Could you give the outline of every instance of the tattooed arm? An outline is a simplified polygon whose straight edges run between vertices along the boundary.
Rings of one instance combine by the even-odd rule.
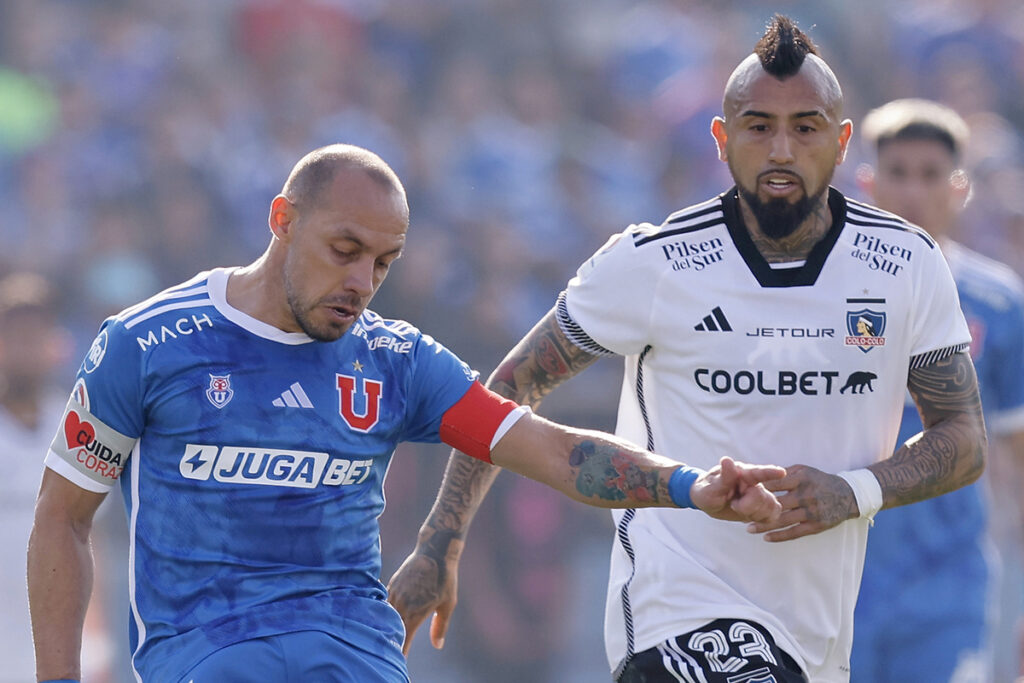
[[[501,469],[453,450],[448,462],[440,489],[432,509],[419,532],[416,548],[391,579],[388,587],[390,600],[403,617],[407,632],[404,650],[407,654],[414,632],[429,614],[436,612],[431,628],[431,640],[436,648],[442,647],[450,616],[456,604],[457,568],[464,544],[464,538],[477,509]],[[599,357],[582,350],[566,338],[559,327],[552,308],[506,356],[487,382],[488,388],[518,403],[538,408],[544,397],[560,384],[592,364]]]
[[[908,387],[918,407],[925,429],[900,447],[892,456],[869,466],[880,484],[883,496],[883,509],[913,503],[954,490],[975,481],[984,469],[987,442],[975,370],[968,353],[958,353],[925,367],[910,370]],[[754,533],[770,531],[765,537],[767,541],[783,541],[821,532],[860,514],[851,487],[841,478],[804,465],[787,468],[787,477],[765,484],[769,490],[787,493],[781,497],[783,512],[775,523],[752,523],[749,530]]]
[[[631,443],[605,433],[570,428],[529,414],[515,424],[491,452],[493,460],[506,468],[550,486],[576,500],[593,506],[615,508],[678,507],[670,494],[670,479],[680,467],[681,463],[647,451]],[[724,458],[718,466],[698,475],[689,490],[692,505],[714,518],[732,521],[755,519],[769,521],[780,508],[775,497],[756,484],[766,480],[781,478],[785,472],[781,467],[749,465]]]
[[[951,491],[971,483],[979,477],[984,469],[987,441],[975,370],[968,353],[957,353],[948,358],[928,366],[909,371],[908,387],[917,405],[925,428],[923,432],[910,439],[889,458],[869,466],[882,486],[884,509],[912,503]]]

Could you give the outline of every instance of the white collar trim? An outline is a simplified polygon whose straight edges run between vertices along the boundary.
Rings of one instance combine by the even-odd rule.
[[[228,303],[226,297],[226,290],[229,277],[237,267],[219,268],[211,270],[208,279],[208,287],[211,299],[216,309],[228,320],[249,332],[260,337],[283,344],[294,345],[303,344],[316,341],[302,332],[287,332],[255,318],[235,308]]]

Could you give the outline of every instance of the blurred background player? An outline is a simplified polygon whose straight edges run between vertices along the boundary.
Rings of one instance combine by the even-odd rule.
[[[27,594],[25,561],[19,549],[27,547],[40,480],[38,455],[47,449],[53,426],[61,415],[68,396],[57,384],[70,352],[70,340],[66,330],[59,324],[55,290],[47,279],[33,272],[17,271],[0,280],[0,441],[3,445],[3,475],[0,479],[0,575],[8,589],[0,615],[0,683],[14,683],[35,680]],[[90,645],[85,665],[87,681],[107,681],[110,647],[103,599],[97,599],[88,617]]]
[[[972,337],[970,352],[976,367],[990,440],[990,471],[978,483],[910,506],[880,512],[869,535],[861,592],[856,612],[851,680],[866,683],[919,681],[964,683],[1006,679],[1006,662],[992,663],[987,652],[995,650],[1000,661],[1010,658],[1020,609],[1019,528],[1020,471],[1024,462],[1024,285],[1010,269],[965,247],[958,241],[973,229],[959,220],[971,189],[967,174],[962,167],[970,134],[966,123],[952,108],[921,98],[894,100],[868,113],[861,132],[877,159],[873,167],[861,166],[859,177],[877,205],[925,228],[938,241],[952,271]],[[922,430],[921,417],[908,397],[897,444],[901,444]],[[989,531],[993,529],[1005,567],[1002,572],[992,560]]]
[[[52,426],[61,415],[67,394],[55,388],[54,376],[68,350],[66,335],[60,334],[51,286],[43,277],[28,273],[17,273],[0,280],[0,440],[3,444],[3,475],[0,479],[0,562],[0,576],[8,588],[3,608],[0,612],[0,658],[0,682],[13,683],[35,680],[24,558],[14,550],[27,547],[40,477],[37,455],[48,447]]]

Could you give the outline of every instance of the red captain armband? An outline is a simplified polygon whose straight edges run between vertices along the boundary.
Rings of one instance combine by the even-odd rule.
[[[492,464],[490,452],[496,437],[503,436],[511,424],[505,425],[506,420],[511,418],[512,425],[519,418],[511,414],[523,407],[510,400],[504,398],[487,389],[480,382],[474,382],[464,396],[443,414],[440,430],[440,437],[443,442],[468,455]],[[526,412],[522,410],[520,415]]]

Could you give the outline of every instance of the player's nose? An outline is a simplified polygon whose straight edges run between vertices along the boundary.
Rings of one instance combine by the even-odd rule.
[[[374,268],[375,260],[370,256],[365,256],[348,265],[349,266],[344,273],[343,284],[345,290],[363,297],[368,297],[374,292]]]

